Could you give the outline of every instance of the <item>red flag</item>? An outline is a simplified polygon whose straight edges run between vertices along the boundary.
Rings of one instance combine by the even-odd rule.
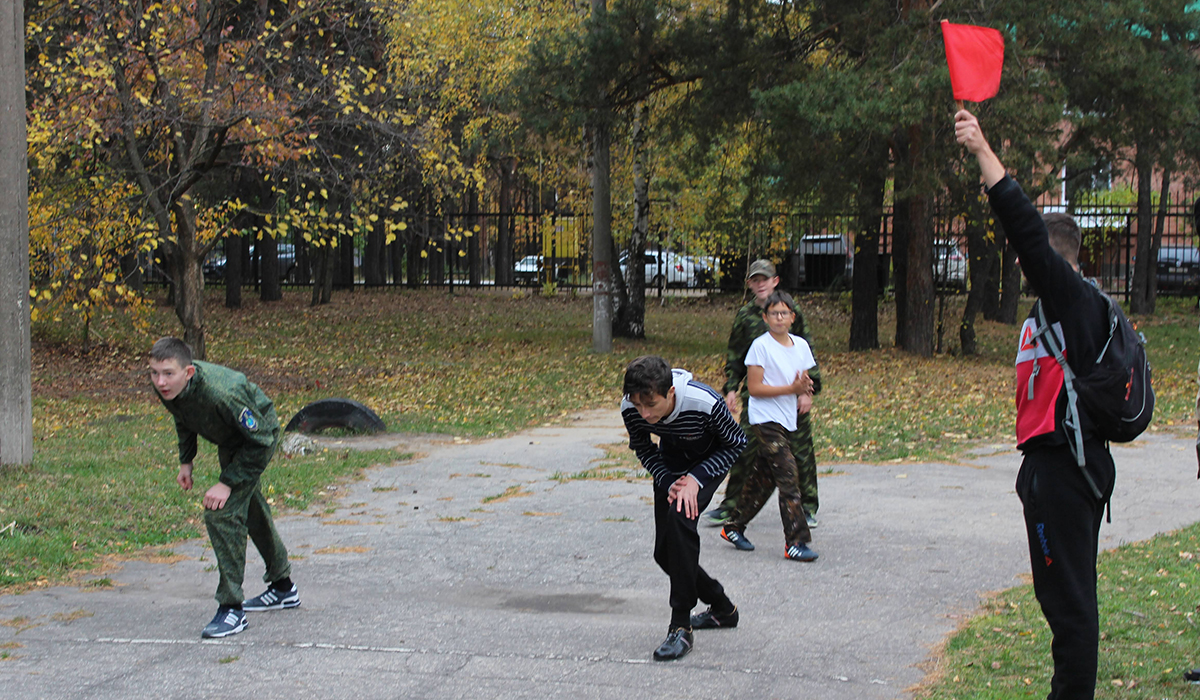
[[[996,95],[1000,84],[1003,60],[1003,38],[1000,32],[994,29],[969,25],[952,24],[943,19],[941,24],[954,99],[963,101],[980,102]]]

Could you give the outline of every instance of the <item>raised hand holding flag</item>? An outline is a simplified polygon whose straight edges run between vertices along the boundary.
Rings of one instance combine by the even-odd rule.
[[[999,88],[1003,62],[1003,38],[1000,32],[994,29],[970,25],[953,24],[943,19],[941,25],[954,98],[959,102],[958,108],[962,110],[962,101],[980,102],[996,95]]]

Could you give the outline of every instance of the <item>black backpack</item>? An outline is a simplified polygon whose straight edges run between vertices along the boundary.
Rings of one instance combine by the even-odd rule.
[[[1077,377],[1067,363],[1057,338],[1049,329],[1040,300],[1035,303],[1039,327],[1035,335],[1045,337],[1047,344],[1063,371],[1068,404],[1064,427],[1074,434],[1070,446],[1079,466],[1084,466],[1083,441],[1078,409],[1080,405],[1096,427],[1098,436],[1109,442],[1129,442],[1145,431],[1152,419],[1155,400],[1152,384],[1151,368],[1146,356],[1143,335],[1135,331],[1119,307],[1110,297],[1101,293],[1108,305],[1109,331],[1107,342],[1100,352],[1092,370],[1087,376]]]

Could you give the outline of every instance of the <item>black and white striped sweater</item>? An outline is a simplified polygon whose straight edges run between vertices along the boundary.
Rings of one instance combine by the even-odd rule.
[[[663,488],[684,474],[691,474],[702,487],[725,474],[741,453],[746,443],[746,436],[733,418],[720,395],[710,387],[692,379],[691,372],[673,368],[673,386],[675,390],[675,405],[671,414],[654,424],[647,423],[626,396],[621,402],[621,413],[630,438],[630,447],[653,478],[657,488]],[[650,440],[651,433],[660,437],[660,442],[657,446]]]

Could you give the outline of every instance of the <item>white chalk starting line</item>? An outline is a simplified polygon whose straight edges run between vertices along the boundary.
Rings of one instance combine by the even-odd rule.
[[[634,665],[651,665],[650,659],[617,659],[609,657],[576,657],[561,655],[524,655],[437,649],[325,643],[319,642],[268,642],[228,639],[186,639],[124,638],[82,638],[75,641],[82,643],[125,645],[160,645],[164,646],[181,645],[212,645],[238,647],[268,646],[307,649],[394,654],[446,655],[455,656],[493,658],[555,660],[594,663],[616,663]],[[761,669],[724,669],[747,674],[767,673]],[[849,682],[850,678],[843,676],[833,676],[834,681]],[[871,684],[887,685],[886,681],[872,678]],[[784,673],[775,675],[803,677],[797,674]]]

